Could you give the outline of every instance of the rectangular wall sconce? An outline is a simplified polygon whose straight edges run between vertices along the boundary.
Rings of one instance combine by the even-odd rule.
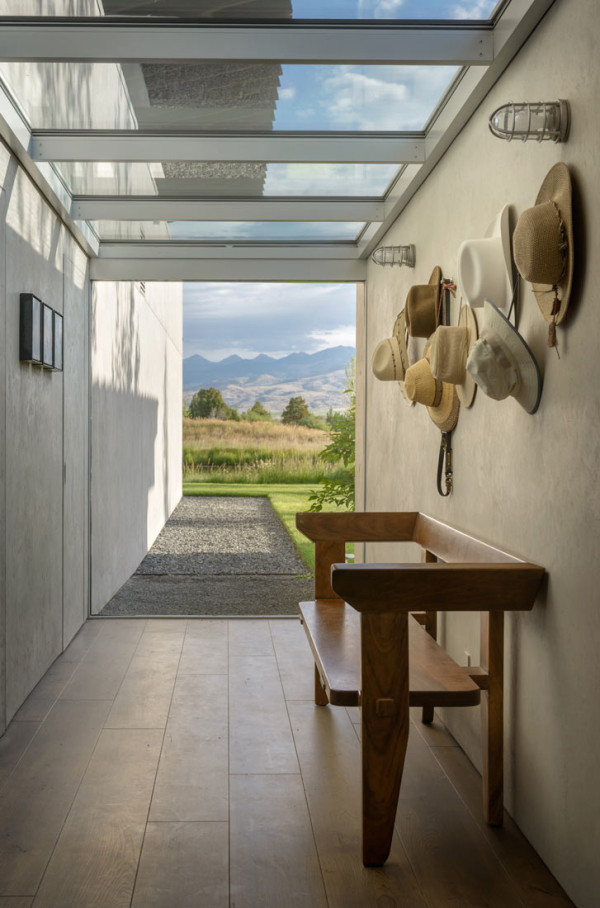
[[[63,317],[31,293],[22,293],[20,297],[20,316],[19,359],[23,362],[35,364],[57,371],[63,371]]]
[[[20,294],[20,346],[19,357],[21,361],[37,364],[42,364],[42,324],[41,320],[42,304],[38,298],[31,294]]]

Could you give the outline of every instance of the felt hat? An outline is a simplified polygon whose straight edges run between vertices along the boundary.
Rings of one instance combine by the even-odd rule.
[[[395,321],[392,336],[379,342],[373,353],[371,364],[373,373],[380,381],[403,381],[409,365],[406,341],[405,314],[403,309]]]
[[[513,287],[509,223],[509,206],[505,205],[487,229],[483,238],[467,240],[460,245],[458,255],[458,286],[463,298],[471,307],[483,307],[484,298],[491,299],[498,308],[505,309],[512,299]]]
[[[434,379],[428,359],[424,357],[407,370],[405,381],[405,390],[409,399],[427,406],[430,417],[442,432],[448,432],[454,429],[457,423],[460,405],[454,385]]]
[[[470,351],[476,341],[478,336],[476,319],[472,307],[462,305],[460,314],[458,326],[439,326],[432,337],[429,356],[431,369],[434,378],[444,382],[449,382],[455,385],[460,402],[466,407],[470,407],[473,401],[476,389],[476,385],[472,377],[466,370],[466,363]]]
[[[484,393],[495,400],[502,400],[511,395],[530,414],[535,413],[539,404],[541,393],[541,379],[539,369],[534,356],[524,339],[516,329],[491,301],[485,299],[484,308],[484,324],[478,341],[474,344],[467,361],[467,370]]]
[[[551,337],[554,325],[560,324],[566,313],[572,289],[574,252],[573,245],[572,190],[569,171],[566,164],[559,162],[553,166],[546,176],[539,191],[534,207],[523,212],[519,219],[514,233],[513,244],[515,263],[521,276],[533,284],[533,291],[542,313],[551,326]]]
[[[441,267],[437,266],[432,271],[428,284],[424,285],[415,285],[410,288],[407,296],[405,309],[406,313],[406,323],[409,334],[413,337],[429,337],[437,327],[439,315],[440,290],[442,278]]]

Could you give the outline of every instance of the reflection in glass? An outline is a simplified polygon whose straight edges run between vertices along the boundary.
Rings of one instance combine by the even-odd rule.
[[[74,195],[93,195],[106,196],[129,195],[183,197],[228,197],[333,196],[342,197],[359,196],[382,197],[399,167],[388,164],[268,163],[228,162],[181,163],[176,176],[166,177],[164,165],[159,163],[74,162],[57,165]]]
[[[92,223],[102,241],[121,240],[137,241],[142,240],[165,241],[200,241],[230,243],[249,241],[295,241],[302,242],[337,241],[354,241],[364,227],[364,223],[351,222],[212,222],[174,221],[170,222],[130,221],[112,221],[100,220]]]
[[[101,0],[105,15],[118,16],[224,19],[380,19],[484,19],[490,17],[497,0],[397,0]],[[102,6],[93,0],[0,0],[0,15],[76,16],[96,17],[102,15]]]

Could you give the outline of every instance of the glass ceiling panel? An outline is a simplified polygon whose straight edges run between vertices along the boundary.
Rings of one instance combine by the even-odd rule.
[[[185,64],[43,63],[21,62],[0,64],[0,76],[18,102],[33,129],[99,129],[200,130],[224,132],[262,132],[274,130],[325,131],[421,131],[458,69],[450,66],[298,65],[247,62],[229,63]]]
[[[398,169],[397,165],[379,164],[269,163],[241,162],[176,162],[154,163],[76,162],[57,165],[73,195],[113,196],[128,195],[183,197],[266,197],[291,196],[382,197]]]
[[[496,0],[101,0],[13,0],[0,0],[0,15],[80,16],[91,17],[107,15],[173,18],[246,19],[409,19],[429,20],[440,19],[487,19],[497,5]]]
[[[231,243],[249,241],[294,241],[303,242],[336,241],[354,241],[365,227],[365,223],[329,222],[208,222],[174,221],[170,222],[98,220],[91,222],[102,241],[121,240],[204,241]]]

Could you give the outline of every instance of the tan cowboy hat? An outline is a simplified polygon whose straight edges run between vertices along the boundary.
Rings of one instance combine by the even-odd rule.
[[[415,285],[410,288],[407,296],[405,309],[406,313],[406,324],[409,334],[413,337],[429,337],[435,330],[438,324],[440,295],[440,290],[442,279],[441,267],[437,266],[432,271],[428,284],[424,285]]]
[[[533,284],[533,291],[541,311],[553,331],[553,326],[561,323],[567,311],[572,287],[574,254],[573,245],[572,192],[570,174],[566,164],[559,162],[553,166],[546,176],[539,191],[534,207],[523,212],[519,219],[514,233],[513,244],[515,263],[521,276]]]
[[[371,364],[373,373],[380,381],[403,381],[407,370],[409,366],[406,342],[405,317],[403,309],[395,321],[392,336],[379,342],[373,353]]]
[[[509,206],[505,205],[487,229],[483,238],[464,241],[459,248],[458,257],[458,285],[460,293],[470,306],[479,308],[483,306],[485,298],[491,299],[498,308],[505,309],[511,301],[513,293],[513,284],[509,224]]]
[[[428,412],[432,420],[442,432],[448,432],[453,430],[457,424],[460,406],[455,386],[449,383],[436,380],[432,374],[428,358],[423,358],[409,368],[406,373],[405,384],[406,393],[409,399],[427,406]]]
[[[435,379],[455,385],[460,402],[466,407],[471,407],[477,387],[473,378],[466,370],[466,365],[469,354],[478,337],[477,324],[472,307],[462,305],[460,314],[458,326],[439,326],[432,337],[429,358],[432,373]]]
[[[541,379],[538,366],[534,356],[524,339],[516,329],[491,301],[486,300],[484,304],[484,325],[479,339],[472,348],[467,361],[467,370],[484,393],[495,400],[502,400],[511,395],[530,414],[535,413],[539,405],[541,393]]]

